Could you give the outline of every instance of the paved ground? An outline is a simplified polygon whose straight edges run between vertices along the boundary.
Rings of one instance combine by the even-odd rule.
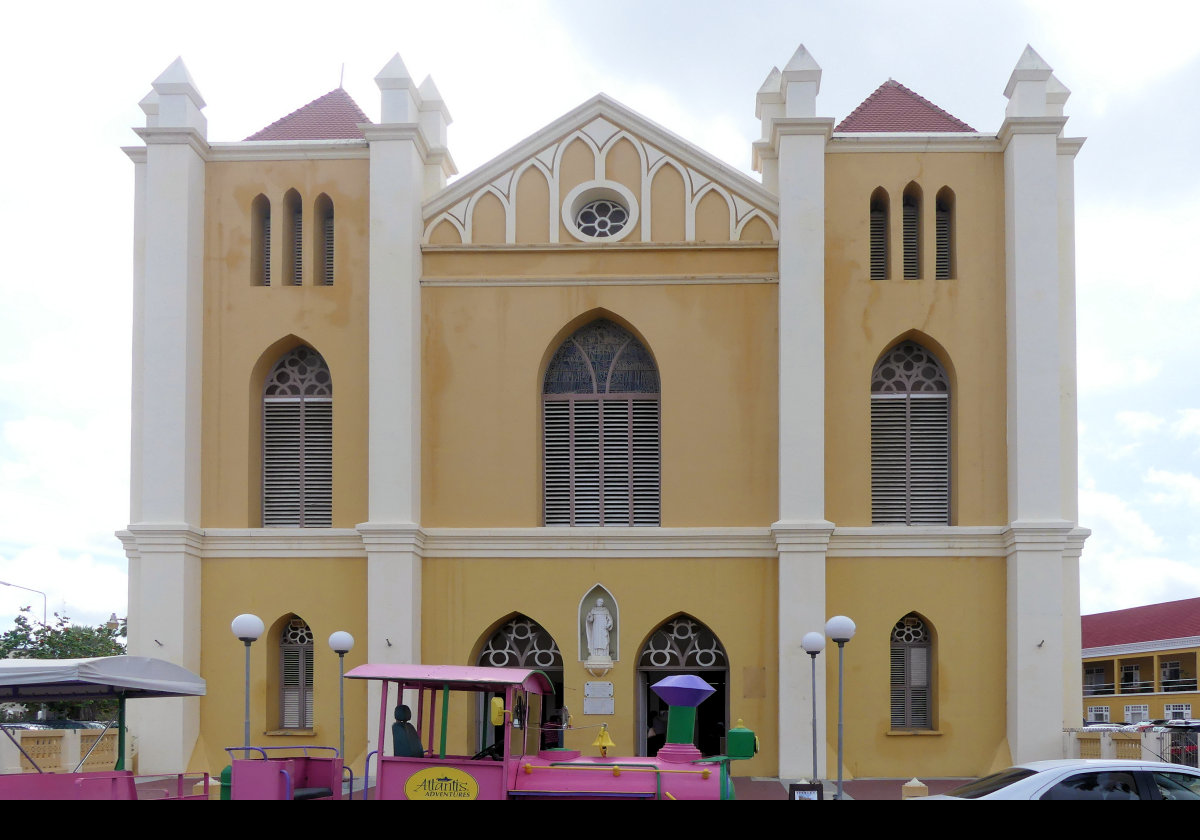
[[[900,800],[902,787],[908,779],[861,779],[843,782],[846,800]],[[788,786],[791,780],[782,780],[773,778],[735,777],[734,782],[737,799],[742,801],[767,800],[787,800]],[[943,793],[964,783],[969,779],[921,779],[928,786],[930,794]],[[833,799],[836,792],[836,781],[823,781],[825,799]]]

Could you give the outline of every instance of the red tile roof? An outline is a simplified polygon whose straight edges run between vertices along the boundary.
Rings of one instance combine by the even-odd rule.
[[[838,132],[975,132],[973,128],[896,81],[889,79],[874,92],[834,129]]]
[[[349,95],[340,87],[307,104],[250,136],[246,140],[306,140],[361,139],[365,136],[357,126],[361,123],[370,123],[369,119]]]
[[[1088,648],[1200,636],[1200,597],[1115,611],[1082,616],[1082,648]]]

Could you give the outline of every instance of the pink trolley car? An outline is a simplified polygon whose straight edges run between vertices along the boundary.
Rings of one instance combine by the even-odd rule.
[[[367,777],[373,756],[376,762],[374,798],[451,800],[568,798],[733,799],[734,791],[728,767],[732,759],[751,758],[756,751],[755,733],[740,726],[728,731],[726,756],[703,756],[692,744],[696,705],[714,689],[694,676],[669,677],[652,687],[670,706],[666,745],[654,756],[614,757],[605,754],[612,743],[606,730],[599,727],[594,745],[600,755],[585,756],[578,750],[560,747],[561,730],[570,721],[543,723],[542,699],[554,691],[546,674],[535,670],[490,667],[364,664],[346,673],[346,678],[380,682],[379,750],[367,757]],[[485,731],[489,745],[473,755],[464,751],[473,718]],[[404,703],[406,691],[413,706]]]

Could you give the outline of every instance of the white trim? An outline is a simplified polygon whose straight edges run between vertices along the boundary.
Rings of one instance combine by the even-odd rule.
[[[628,237],[637,225],[639,216],[639,202],[626,186],[618,182],[597,177],[597,179],[579,184],[567,193],[561,204],[561,218],[564,226],[570,234],[582,242],[600,244],[618,242]],[[574,217],[588,202],[604,199],[619,205],[623,203],[628,217],[626,224],[611,237],[590,237],[578,229]],[[509,232],[509,241],[515,241],[515,223],[514,230]],[[597,161],[603,160],[597,156]]]
[[[420,282],[422,286],[490,287],[501,286],[521,287],[538,286],[591,286],[614,285],[689,285],[778,283],[778,274],[720,275],[591,275],[583,278],[554,276],[535,278],[524,276],[491,276],[482,278],[478,276],[455,276],[423,277]]]
[[[623,251],[628,250],[682,250],[705,251],[739,249],[777,250],[779,244],[775,241],[753,241],[701,242],[680,241],[676,242],[628,242],[568,243],[556,244],[552,243],[434,244],[425,243],[420,247],[423,253],[443,253],[504,252],[508,253],[535,252],[568,253],[572,251],[591,254],[600,249]]]
[[[831,154],[848,153],[982,153],[986,152],[995,153],[1002,151],[1003,147],[996,136],[981,133],[951,132],[922,134],[899,132],[872,132],[866,133],[834,132],[827,147],[827,152]]]
[[[1153,640],[1097,647],[1083,648],[1081,652],[1083,658],[1106,658],[1136,653],[1159,652],[1192,649],[1200,647],[1200,636],[1191,636],[1157,640]]]

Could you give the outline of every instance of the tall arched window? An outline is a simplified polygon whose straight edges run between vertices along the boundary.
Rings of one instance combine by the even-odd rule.
[[[313,632],[307,623],[301,618],[294,616],[284,628],[280,638],[280,679],[279,720],[281,729],[311,729],[313,725]]]
[[[889,197],[887,191],[880,187],[873,192],[870,202],[870,280],[884,280],[888,279]]]
[[[318,285],[332,286],[334,282],[334,210],[332,200],[323,192],[316,200],[315,209],[314,251],[316,255],[317,275],[314,282]]]
[[[300,346],[282,357],[267,377],[263,399],[263,527],[330,527],[332,508],[332,387],[329,369],[320,354],[307,346]]]
[[[876,365],[871,385],[872,520],[874,524],[950,524],[950,405],[949,380],[942,366],[932,354],[913,341],[903,341],[885,354]]]
[[[598,319],[578,330],[559,347],[549,363],[543,383],[544,523],[549,526],[641,525],[656,526],[660,523],[660,389],[658,372],[650,353],[632,334],[610,320]]]
[[[922,191],[915,182],[909,184],[904,191],[902,200],[903,220],[902,238],[903,244],[903,262],[904,280],[921,279],[922,266],[921,253],[921,209]]]
[[[931,629],[917,613],[909,613],[895,624],[891,632],[890,723],[892,729],[932,729],[932,694],[933,646]]]
[[[936,248],[935,259],[935,279],[950,279],[955,276],[955,203],[955,193],[948,187],[944,187],[936,194],[935,219]]]
[[[260,194],[253,200],[251,210],[251,285],[269,286],[271,281],[271,208],[269,199],[264,195]]]
[[[295,189],[290,189],[285,193],[284,200],[285,213],[284,284],[301,285],[303,270],[302,248],[303,238],[303,215],[301,197]]]

